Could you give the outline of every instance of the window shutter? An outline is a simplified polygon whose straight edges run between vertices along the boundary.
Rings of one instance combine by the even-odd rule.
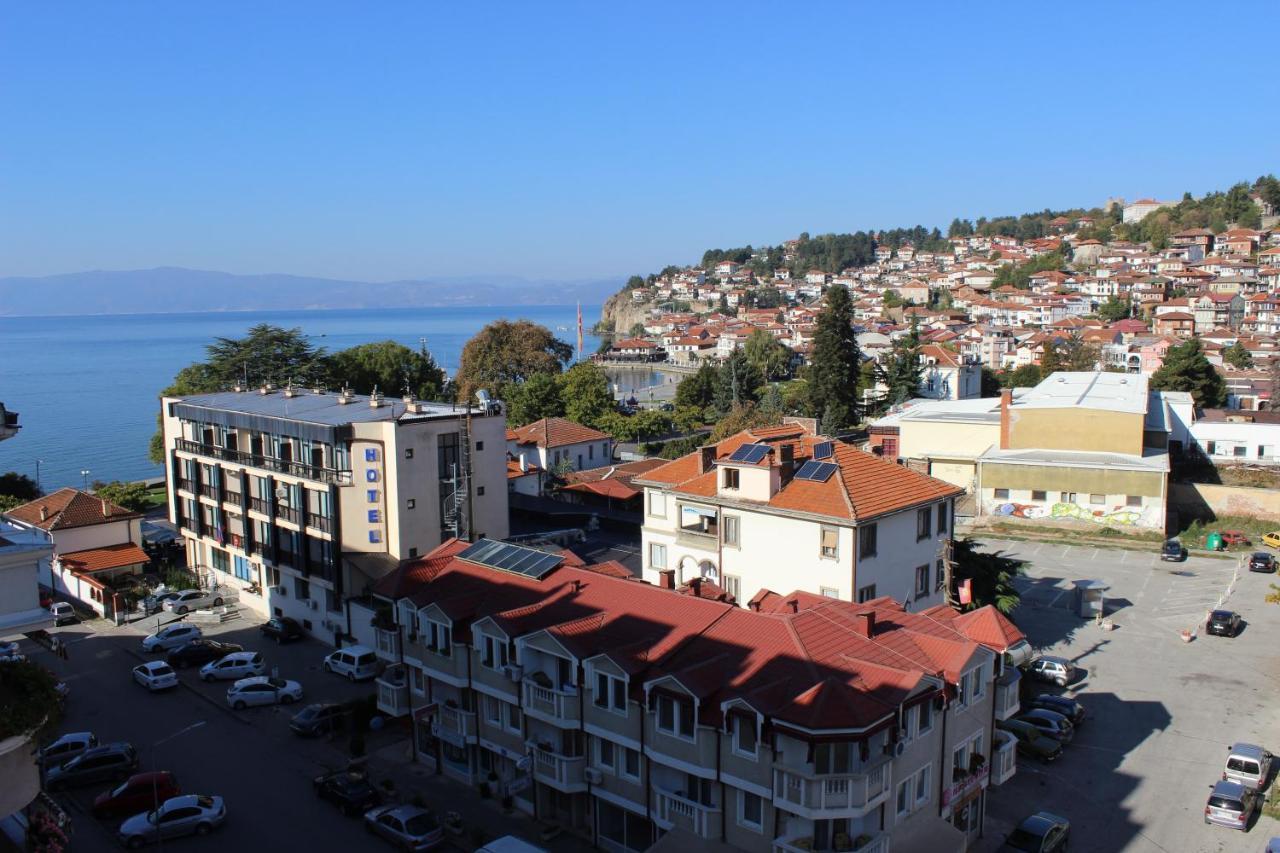
[[[822,529],[822,548],[835,549],[838,543],[838,532],[833,529]]]

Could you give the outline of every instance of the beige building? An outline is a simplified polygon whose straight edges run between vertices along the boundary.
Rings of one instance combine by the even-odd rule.
[[[264,615],[294,617],[311,633],[328,641],[345,632],[344,598],[358,594],[402,560],[422,555],[454,535],[502,538],[508,534],[505,419],[500,403],[466,407],[374,396],[267,388],[163,399],[170,514],[187,546],[188,562],[206,582],[237,590],[240,604]]]

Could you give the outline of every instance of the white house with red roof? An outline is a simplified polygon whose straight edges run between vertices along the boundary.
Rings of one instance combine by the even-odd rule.
[[[555,471],[564,467],[576,471],[597,467],[608,463],[612,457],[613,440],[609,435],[565,418],[552,417],[539,420],[523,426],[507,429],[507,445],[508,457],[524,464],[526,468],[531,465],[546,471]]]

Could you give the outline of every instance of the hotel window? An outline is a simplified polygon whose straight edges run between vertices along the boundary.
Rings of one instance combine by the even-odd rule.
[[[485,486],[479,486],[476,490],[477,496],[484,496],[485,492]]]
[[[666,493],[656,492],[649,492],[649,514],[652,516],[666,518]]]
[[[759,795],[745,791],[739,791],[739,798],[740,805],[738,823],[743,826],[759,832],[763,826],[763,808],[762,801]]]
[[[740,478],[740,470],[733,468],[723,468],[723,488],[735,490],[739,488]]]
[[[859,541],[859,558],[865,558],[874,557],[877,552],[877,527],[874,523],[861,526],[858,529]]]
[[[408,510],[412,510],[416,508],[416,500],[411,498],[406,500],[406,507]]]
[[[739,518],[736,516],[726,515],[722,517],[723,544],[733,546],[739,546]]]
[[[1010,493],[1008,488],[997,488],[992,491],[994,492],[993,496],[995,500],[1005,500],[1009,499]]]
[[[820,554],[822,558],[838,559],[838,552],[839,532],[837,528],[822,526],[820,528]]]
[[[475,445],[475,451],[479,452],[484,450],[484,441],[477,441]]]
[[[1135,496],[1131,495],[1126,497],[1126,507],[1139,508],[1143,506],[1143,498],[1140,496]]]
[[[410,459],[414,458],[414,448],[405,448],[404,459]]]
[[[1091,505],[1103,505],[1106,501],[1105,495],[1101,494],[1090,494],[1089,501]]]
[[[666,570],[667,561],[666,546],[658,543],[650,543],[649,554],[649,559],[650,567],[655,569],[662,570]]]
[[[1031,499],[1035,502],[1045,502],[1047,498],[1047,493],[1043,490],[1033,490],[1031,494]]]
[[[916,581],[916,597],[918,598],[927,596],[930,591],[930,566],[927,564],[917,567],[915,571]]]
[[[929,538],[932,534],[932,507],[924,507],[917,511],[917,541]]]
[[[299,578],[294,578],[294,585],[295,597],[300,600],[305,600],[310,598],[309,581]]]

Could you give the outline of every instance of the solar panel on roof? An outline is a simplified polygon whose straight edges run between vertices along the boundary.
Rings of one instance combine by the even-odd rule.
[[[815,445],[813,451],[813,459],[825,459],[831,457],[834,451],[833,442],[829,441],[825,441]]]
[[[765,444],[745,444],[736,449],[729,457],[729,461],[742,462],[749,464],[756,464],[763,460],[770,451],[771,447]]]
[[[833,463],[810,460],[804,463],[795,475],[795,479],[822,482],[828,480],[837,469],[837,465]]]
[[[562,563],[563,557],[526,547],[484,539],[482,539],[470,546],[458,555],[462,559],[492,568],[537,579],[541,578]]]

